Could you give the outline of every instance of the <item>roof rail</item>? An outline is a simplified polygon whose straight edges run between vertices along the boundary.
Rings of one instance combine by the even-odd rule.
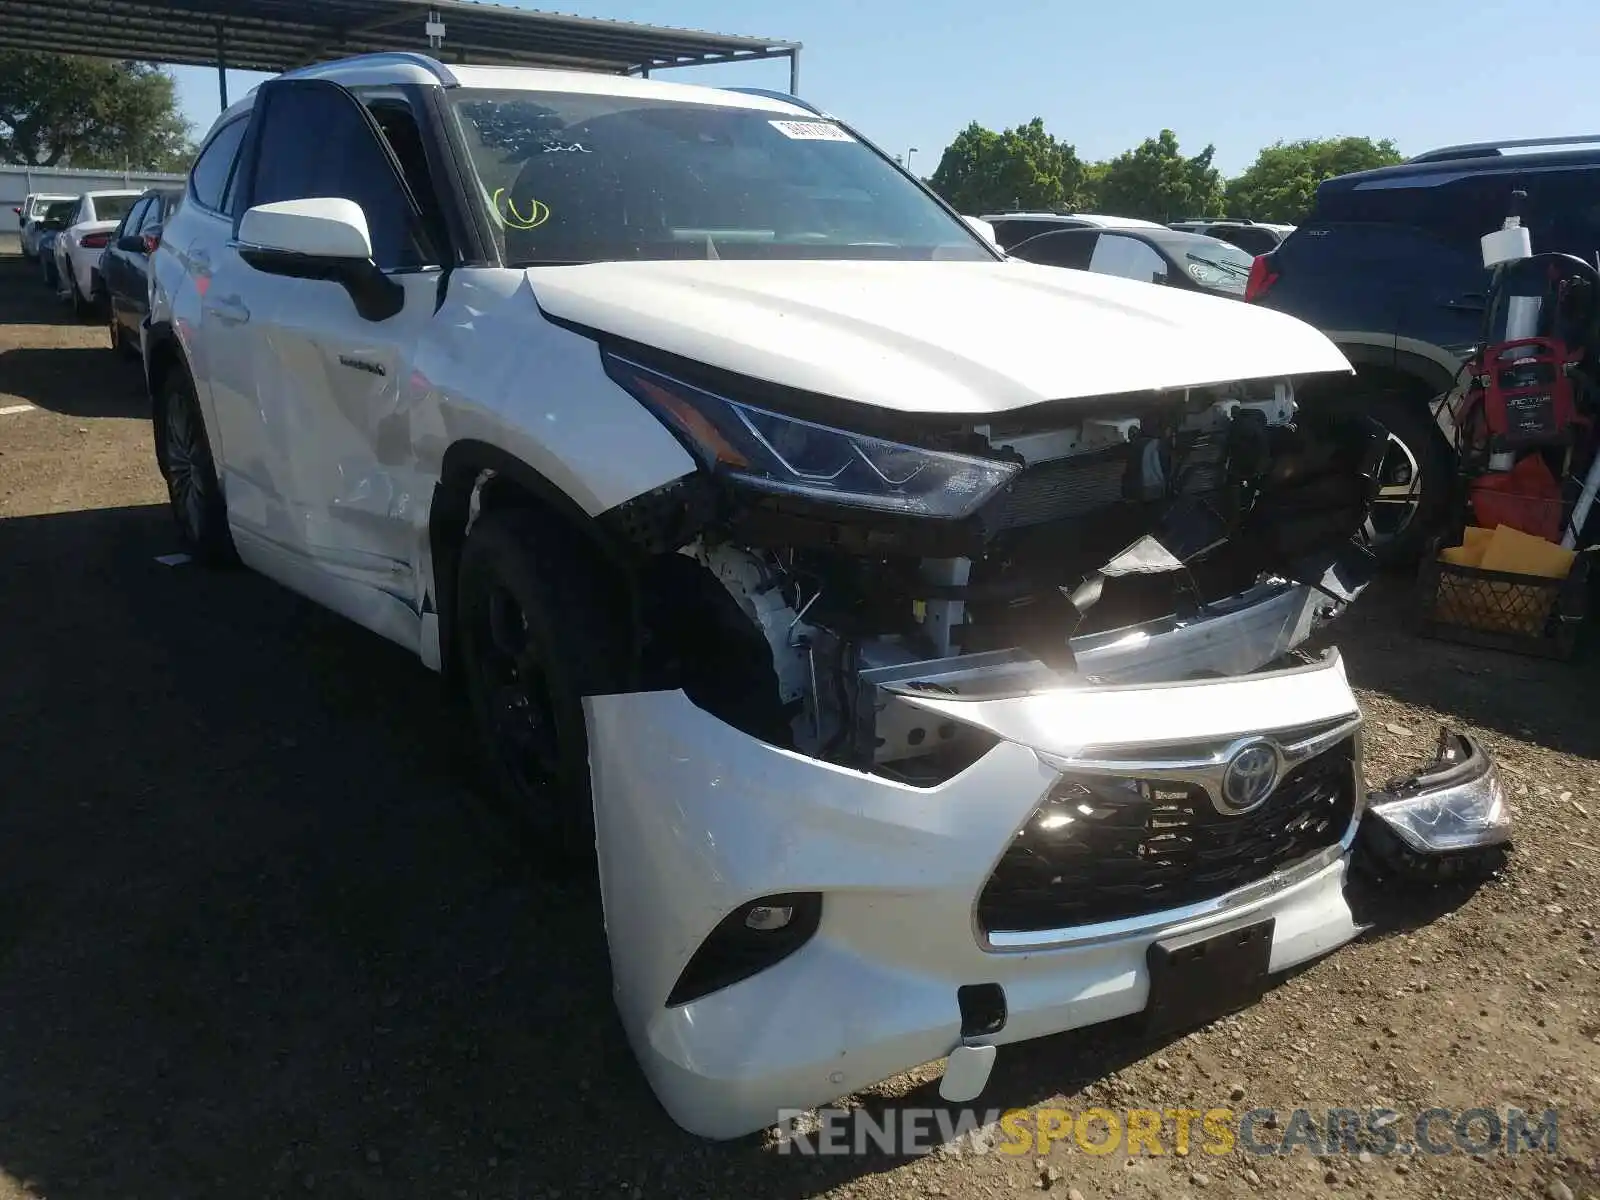
[[[1423,163],[1468,158],[1500,156],[1505,149],[1600,144],[1600,135],[1580,135],[1568,137],[1550,137],[1461,144],[1429,151],[1405,160],[1409,163]]]
[[[1251,219],[1240,217],[1183,217],[1172,224],[1187,224],[1191,223],[1251,225],[1256,223]]]
[[[760,96],[765,98],[779,100],[799,107],[819,116],[825,115],[821,109],[795,95],[778,90],[743,86],[736,87],[726,87],[722,89],[732,92]]]
[[[459,80],[451,70],[437,59],[421,53],[408,51],[393,51],[364,54],[307,65],[285,73],[282,77],[287,78],[312,73],[336,63],[341,67],[360,65],[406,64],[418,67],[432,74],[443,87],[459,86]]]

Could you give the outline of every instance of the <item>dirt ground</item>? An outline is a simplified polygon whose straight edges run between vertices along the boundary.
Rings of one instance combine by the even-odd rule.
[[[1251,1011],[1158,1046],[1117,1025],[1004,1050],[980,1107],[1360,1107],[1559,1110],[1559,1152],[1428,1157],[1093,1156],[1064,1144],[1041,1155],[809,1158],[780,1154],[765,1136],[714,1145],[683,1134],[660,1111],[633,1062],[614,1015],[596,898],[530,878],[477,834],[435,680],[396,649],[254,576],[158,564],[174,548],[136,369],[112,355],[104,329],[71,323],[18,258],[0,259],[0,409],[0,424],[0,1197],[536,1197],[984,1197],[1043,1191],[1070,1198],[1276,1195],[1600,1198],[1600,718],[1595,717],[1596,664],[1556,665],[1418,640],[1403,631],[1404,584],[1392,581],[1366,598],[1335,632],[1369,715],[1369,772],[1378,781],[1425,757],[1441,719],[1478,732],[1499,755],[1514,796],[1518,844],[1506,877],[1475,891],[1380,896],[1374,934],[1282,982]],[[937,1105],[928,1073],[892,1081],[859,1103]]]

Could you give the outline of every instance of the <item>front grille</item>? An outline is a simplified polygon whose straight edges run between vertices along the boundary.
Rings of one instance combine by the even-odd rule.
[[[1208,900],[1261,879],[1341,840],[1353,817],[1356,787],[1353,737],[1288,772],[1263,807],[1242,816],[1223,816],[1215,811],[1204,788],[1197,783],[1090,776],[1064,777],[1013,840],[979,895],[978,922],[986,933],[1048,930],[1141,916]]]
[[[1127,465],[1126,450],[1113,453],[1075,456],[1038,464],[1022,471],[1000,497],[994,501],[983,519],[991,532],[1019,528],[1085,515],[1119,502],[1122,498]]]

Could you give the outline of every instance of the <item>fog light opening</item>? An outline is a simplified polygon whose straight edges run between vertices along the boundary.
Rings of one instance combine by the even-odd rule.
[[[796,952],[817,932],[823,902],[820,893],[792,893],[755,898],[728,913],[707,936],[684,968],[665,1002],[670,1007],[686,1004],[757,975]]]

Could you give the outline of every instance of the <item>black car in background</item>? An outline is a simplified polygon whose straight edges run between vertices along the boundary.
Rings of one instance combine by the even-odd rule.
[[[149,301],[147,267],[150,254],[159,243],[162,228],[183,198],[182,188],[151,188],[138,198],[114,232],[99,264],[99,276],[103,293],[100,299],[107,313],[112,349],[132,357],[139,357],[139,326],[147,312]]]
[[[1039,264],[1079,269],[1234,298],[1243,298],[1252,266],[1252,256],[1233,245],[1211,237],[1157,227],[1113,229],[1066,229],[1038,234],[1011,247],[1010,256]]]
[[[1294,229],[1288,225],[1256,222],[1246,218],[1197,218],[1169,223],[1169,228],[1215,237],[1233,244],[1253,255],[1267,253],[1279,246]]]
[[[1401,164],[1329,179],[1320,186],[1310,216],[1275,250],[1256,258],[1246,299],[1300,317],[1329,334],[1357,370],[1353,378],[1307,385],[1296,394],[1303,407],[1337,416],[1346,413],[1369,415],[1389,429],[1391,444],[1371,528],[1379,557],[1394,564],[1412,561],[1449,509],[1455,465],[1454,454],[1435,420],[1432,402],[1451,389],[1480,335],[1491,274],[1482,265],[1480,237],[1501,227],[1517,189],[1527,192],[1524,220],[1535,252],[1562,251],[1593,261],[1600,248],[1600,137],[1457,146],[1427,153]]]

